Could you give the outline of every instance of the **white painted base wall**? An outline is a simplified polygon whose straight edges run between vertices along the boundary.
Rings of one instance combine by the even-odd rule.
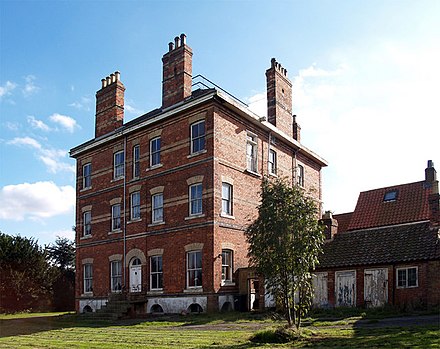
[[[101,309],[102,306],[106,304],[108,300],[106,299],[95,299],[91,298],[89,299],[81,299],[79,302],[79,308],[81,313],[83,313],[86,306],[90,306],[90,307],[94,313],[97,309]]]
[[[197,296],[189,297],[164,297],[148,298],[147,309],[147,313],[151,313],[152,308],[156,303],[162,307],[164,313],[176,313],[189,312],[190,305],[195,303],[200,305],[203,309],[203,313],[207,311],[207,297]]]

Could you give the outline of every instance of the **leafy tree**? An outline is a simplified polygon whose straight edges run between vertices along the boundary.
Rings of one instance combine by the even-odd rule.
[[[57,267],[63,272],[67,271],[71,271],[75,269],[75,249],[74,242],[66,238],[63,238],[58,236],[55,241],[55,243],[48,246],[46,248],[48,252],[48,255],[52,264]]]
[[[0,269],[1,273],[0,292],[0,302],[2,310],[14,311],[49,305],[52,292],[52,285],[53,281],[57,276],[57,270],[48,263],[47,252],[32,238],[21,237],[20,235],[12,236],[0,232]]]
[[[311,270],[312,272],[318,262],[318,256],[321,251],[324,240],[323,229],[318,220],[318,211],[314,200],[298,187],[289,185],[286,180],[278,179],[270,181],[266,178],[262,182],[261,195],[261,202],[258,208],[258,217],[248,228],[245,233],[249,245],[249,255],[251,263],[260,274],[264,276],[266,288],[282,306],[287,321],[291,328],[294,324],[297,330],[300,330],[301,320],[311,305],[313,294]]]

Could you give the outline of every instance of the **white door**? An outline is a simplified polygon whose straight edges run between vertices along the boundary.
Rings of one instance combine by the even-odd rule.
[[[356,271],[343,271],[341,272],[336,272],[336,287],[335,291],[336,295],[336,306],[355,306],[356,302]]]
[[[132,262],[130,268],[130,292],[141,292],[142,288],[141,286],[142,284],[142,270],[141,261],[137,258],[135,258]]]
[[[313,280],[314,295],[313,302],[314,306],[319,307],[327,306],[328,304],[328,273],[326,272],[321,272],[315,274],[312,280]]]
[[[380,268],[378,269],[373,269],[365,270],[364,275],[364,297],[365,303],[367,307],[380,307],[385,305],[388,301],[388,268]]]

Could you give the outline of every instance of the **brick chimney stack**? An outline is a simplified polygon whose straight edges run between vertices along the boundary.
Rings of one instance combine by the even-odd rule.
[[[337,220],[332,217],[332,215],[331,211],[326,211],[323,215],[321,221],[325,227],[324,229],[325,239],[328,240],[332,240],[335,235],[337,234],[338,228],[338,224]]]
[[[267,111],[268,121],[290,137],[294,137],[292,110],[292,84],[287,77],[287,70],[280,65],[273,57],[271,63],[271,67],[266,71],[267,91]],[[298,131],[296,135],[300,135]]]
[[[166,108],[184,100],[186,98],[191,96],[192,86],[192,49],[186,45],[186,35],[181,33],[180,37],[175,37],[174,43],[170,42],[169,45],[169,51],[162,57],[163,67],[162,96],[162,108]]]
[[[430,188],[430,193],[428,198],[430,213],[430,218],[432,226],[440,226],[440,203],[439,184],[437,178],[436,171],[434,167],[434,164],[432,160],[428,160],[427,168],[425,170],[425,188]]]
[[[96,92],[96,108],[95,131],[95,138],[99,137],[115,130],[123,125],[124,115],[124,96],[125,88],[123,84],[120,80],[120,73],[117,71],[109,76],[101,80],[102,86],[100,90]]]

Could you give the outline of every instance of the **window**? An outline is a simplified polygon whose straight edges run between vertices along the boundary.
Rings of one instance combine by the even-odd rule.
[[[160,164],[161,160],[161,139],[162,138],[158,137],[153,139],[150,142],[150,167],[152,167]]]
[[[232,250],[231,250],[226,249],[222,250],[222,281],[225,281],[232,282],[233,264],[233,254]]]
[[[401,268],[397,269],[397,287],[402,288],[418,287],[418,272],[417,267],[411,267],[407,268]]]
[[[119,230],[121,227],[121,205],[119,204],[117,204],[112,206],[112,230]]]
[[[159,193],[152,196],[152,222],[155,223],[163,222],[163,193]]]
[[[273,175],[276,175],[277,173],[277,155],[276,151],[272,150],[269,150],[269,157],[268,161],[269,173]]]
[[[125,152],[121,151],[114,154],[114,179],[118,179],[124,177],[124,153]]]
[[[390,201],[394,201],[397,200],[397,194],[398,194],[397,190],[392,190],[394,191],[389,191],[385,193],[383,201],[386,202]]]
[[[93,292],[93,271],[92,264],[84,264],[84,293],[88,293]]]
[[[223,182],[222,185],[222,213],[228,215],[232,216],[232,185],[228,183]]]
[[[131,194],[131,220],[141,219],[140,218],[140,192],[135,192]]]
[[[205,149],[205,121],[201,121],[191,125],[191,153],[196,153],[201,151]]]
[[[202,285],[202,251],[192,251],[187,253],[187,284],[188,288],[201,287]]]
[[[163,289],[163,273],[162,262],[162,258],[161,254],[156,256],[152,256],[150,259],[150,289],[153,290],[159,290]]]
[[[83,189],[90,188],[91,186],[91,163],[88,163],[83,166]]]
[[[246,154],[247,160],[247,168],[249,171],[257,173],[258,172],[257,163],[257,138],[255,135],[247,133],[247,138]]]
[[[133,178],[138,178],[140,175],[140,147],[141,146],[137,145],[133,147]]]
[[[202,214],[202,185],[203,184],[199,183],[190,186],[190,215],[195,215]]]
[[[120,261],[112,261],[111,264],[111,291],[114,292],[120,292],[122,289],[122,262]]]
[[[91,234],[91,211],[87,211],[83,213],[83,236],[90,236]]]
[[[297,168],[297,184],[302,187],[304,187],[304,167],[302,165],[298,165]]]

